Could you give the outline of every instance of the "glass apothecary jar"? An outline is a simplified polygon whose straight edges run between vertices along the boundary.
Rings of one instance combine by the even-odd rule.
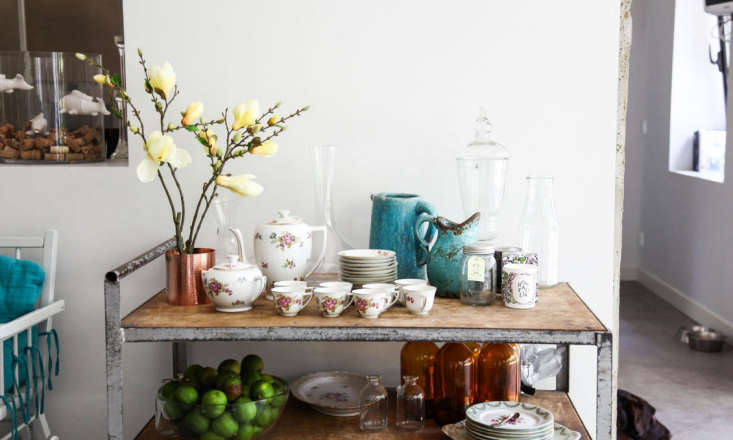
[[[102,161],[106,159],[104,116],[111,114],[103,102],[103,87],[94,81],[93,76],[100,72],[86,62],[79,61],[73,53],[55,52],[12,52],[0,51],[0,163],[69,163]],[[101,63],[101,55],[87,55],[88,59]]]
[[[478,379],[477,362],[478,344],[454,343],[446,343],[439,351],[437,355],[437,366],[435,378],[435,394],[434,398],[435,412],[435,420],[441,425],[457,422],[464,419],[466,409],[476,402],[478,390]]]
[[[467,217],[479,210],[481,214],[478,231],[478,239],[491,241],[495,240],[498,234],[498,221],[503,201],[506,177],[510,155],[508,149],[494,140],[491,133],[492,127],[483,107],[476,120],[474,140],[459,152],[456,158],[460,190],[464,212]]]
[[[518,344],[487,344],[483,345],[478,361],[478,398],[480,402],[491,401],[518,401],[521,389],[521,379],[520,348]]]
[[[402,377],[402,384],[397,388],[396,403],[396,426],[401,429],[415,431],[419,431],[424,428],[425,410],[425,402],[423,390],[417,383],[417,376],[412,376],[406,375]]]
[[[460,284],[460,302],[467,305],[491,305],[494,301],[496,296],[495,289],[497,264],[496,263],[494,253],[494,247],[485,241],[480,241],[476,243],[463,246],[463,254]]]
[[[387,392],[381,383],[381,376],[374,375],[366,376],[367,384],[362,390],[360,394],[360,429],[363,431],[381,431],[387,428],[388,424],[388,397]]]

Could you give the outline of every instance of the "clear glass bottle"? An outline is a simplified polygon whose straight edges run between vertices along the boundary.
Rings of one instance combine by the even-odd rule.
[[[400,362],[401,376],[413,376],[417,377],[417,383],[423,391],[425,402],[427,417],[433,417],[434,378],[436,367],[436,358],[439,348],[435,343],[424,341],[414,341],[405,343],[401,351]]]
[[[454,342],[443,345],[437,355],[437,366],[435,378],[435,419],[440,426],[465,419],[465,410],[476,401],[478,389],[478,374],[476,366],[480,344]]]
[[[510,155],[508,150],[502,145],[494,141],[491,136],[491,125],[486,114],[486,110],[482,108],[476,121],[475,134],[475,139],[456,156],[461,196],[465,215],[469,216],[479,210],[481,214],[478,232],[478,239],[493,241],[498,235],[497,229],[499,216],[503,201],[506,175]]]
[[[217,240],[215,249],[217,263],[223,262],[227,261],[227,256],[232,255],[238,255],[238,247],[236,239],[233,234],[229,231],[229,228],[239,228],[239,208],[241,205],[240,198],[232,199],[224,199],[220,196],[215,199],[212,203],[212,208],[216,222],[216,226]]]
[[[388,397],[386,389],[381,385],[381,376],[374,375],[366,376],[368,384],[362,390],[360,394],[360,429],[363,431],[380,431],[386,429],[388,425]]]
[[[417,431],[422,430],[424,426],[425,412],[425,403],[423,389],[417,384],[418,376],[402,375],[403,383],[397,388],[396,405],[396,426],[401,429]]]
[[[494,302],[496,295],[495,289],[496,277],[496,263],[494,255],[494,247],[485,241],[480,241],[476,243],[463,246],[463,256],[460,283],[460,302],[467,305],[490,305]]]
[[[482,402],[489,401],[518,401],[521,389],[520,348],[518,344],[490,344],[486,343],[482,348],[478,361],[478,401]]]
[[[315,180],[316,208],[316,224],[326,224],[327,232],[323,237],[327,242],[326,255],[318,271],[323,272],[337,272],[339,268],[337,255],[339,251],[354,248],[336,228],[334,217],[333,196],[333,185],[335,170],[337,147],[332,145],[313,146],[313,160]],[[318,250],[319,243],[314,243],[314,247]]]
[[[527,176],[528,185],[526,201],[522,218],[522,228],[521,232],[522,240],[521,246],[525,252],[533,252],[537,254],[539,262],[538,287],[543,288],[552,287],[558,283],[559,258],[559,226],[554,204],[554,178],[550,176]]]

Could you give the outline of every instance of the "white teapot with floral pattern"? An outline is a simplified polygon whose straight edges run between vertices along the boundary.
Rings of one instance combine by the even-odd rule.
[[[256,227],[254,238],[254,249],[257,265],[267,275],[270,285],[276,281],[295,280],[303,280],[311,274],[320,264],[325,256],[326,248],[326,226],[309,226],[299,218],[290,215],[290,210],[278,210],[277,218]],[[319,255],[312,266],[308,268],[308,260],[311,256],[312,248],[312,232],[322,232],[323,238]]]

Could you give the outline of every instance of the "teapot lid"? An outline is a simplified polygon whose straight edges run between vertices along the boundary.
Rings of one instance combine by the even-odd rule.
[[[286,209],[280,209],[277,213],[277,217],[269,222],[268,224],[273,225],[292,225],[303,224],[302,220],[298,217],[292,216],[290,215],[290,211]]]
[[[249,269],[255,266],[251,264],[239,261],[239,255],[226,255],[226,261],[218,264],[212,269],[226,271],[240,271]]]

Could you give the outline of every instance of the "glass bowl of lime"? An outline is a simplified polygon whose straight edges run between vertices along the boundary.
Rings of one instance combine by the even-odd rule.
[[[285,408],[289,395],[289,388],[287,382],[280,378],[252,370],[235,371],[235,368],[222,368],[223,362],[218,369],[203,367],[196,365],[190,366],[182,376],[164,381],[156,394],[156,405],[155,426],[158,433],[164,437],[197,440],[247,440],[261,438],[273,427]]]

